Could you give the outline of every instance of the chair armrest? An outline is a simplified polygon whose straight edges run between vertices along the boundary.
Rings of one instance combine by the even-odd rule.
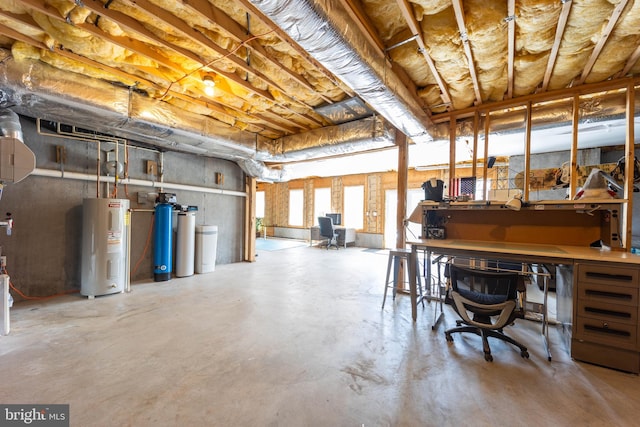
[[[463,297],[458,292],[452,292],[452,297],[457,311],[467,324],[487,329],[501,329],[508,324],[511,316],[516,307],[516,301],[510,300],[497,304],[480,304]],[[488,325],[484,323],[476,322],[470,318],[464,305],[475,307],[485,310],[493,310],[501,312],[498,318],[494,324]]]

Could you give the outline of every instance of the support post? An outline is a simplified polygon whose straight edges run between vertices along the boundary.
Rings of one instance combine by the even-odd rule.
[[[245,182],[247,196],[245,204],[245,231],[244,229],[245,241],[244,260],[250,262],[255,262],[256,258],[256,214],[255,210],[256,196],[256,178],[247,176]]]

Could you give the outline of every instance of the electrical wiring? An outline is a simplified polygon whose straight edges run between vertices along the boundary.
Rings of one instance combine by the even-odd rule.
[[[74,289],[70,290],[60,293],[48,296],[39,297],[37,296],[27,296],[16,287],[10,279],[9,285],[11,289],[17,293],[21,297],[26,300],[46,300],[67,295],[72,294],[80,292],[78,289]],[[5,268],[2,273],[9,275]]]

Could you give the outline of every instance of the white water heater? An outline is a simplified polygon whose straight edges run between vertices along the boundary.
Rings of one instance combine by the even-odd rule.
[[[129,200],[119,199],[92,198],[84,200],[83,205],[82,267],[81,278],[81,294],[90,297],[123,292],[129,288],[129,265],[128,234],[130,225]]]

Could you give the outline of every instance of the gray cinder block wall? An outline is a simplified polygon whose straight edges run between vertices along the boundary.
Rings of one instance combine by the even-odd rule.
[[[0,204],[0,217],[4,218],[6,212],[10,212],[15,223],[10,237],[0,228],[0,245],[7,258],[7,269],[15,286],[28,296],[48,296],[80,288],[82,217],[83,198],[97,197],[96,181],[88,181],[37,176],[32,175],[18,183],[5,185]],[[243,258],[243,229],[246,198],[241,195],[214,194],[170,189],[165,192],[175,193],[179,204],[197,206],[196,225],[218,225],[217,264],[240,262]],[[36,168],[96,175],[97,143],[48,136],[53,130],[44,129],[38,134],[35,120],[21,117],[24,142],[36,154]],[[245,174],[235,162],[187,154],[164,152],[164,182],[222,189],[244,193]],[[146,199],[144,195],[160,191],[152,187],[119,185],[117,194],[119,198],[129,198],[132,210],[131,269],[137,267],[132,276],[132,282],[152,278],[153,236],[144,254],[152,217],[154,202],[153,198]],[[160,155],[157,151],[137,149],[129,147],[128,172],[131,179],[151,180],[156,178],[147,173],[147,161],[160,162]],[[101,197],[107,197],[113,190],[113,184],[100,184]],[[106,160],[105,152],[115,148],[115,144],[101,143],[102,161]],[[56,146],[64,147],[65,163],[56,160]],[[215,173],[223,173],[224,183],[216,184]],[[124,161],[123,147],[120,146],[119,160]],[[13,292],[16,301],[21,298]]]

